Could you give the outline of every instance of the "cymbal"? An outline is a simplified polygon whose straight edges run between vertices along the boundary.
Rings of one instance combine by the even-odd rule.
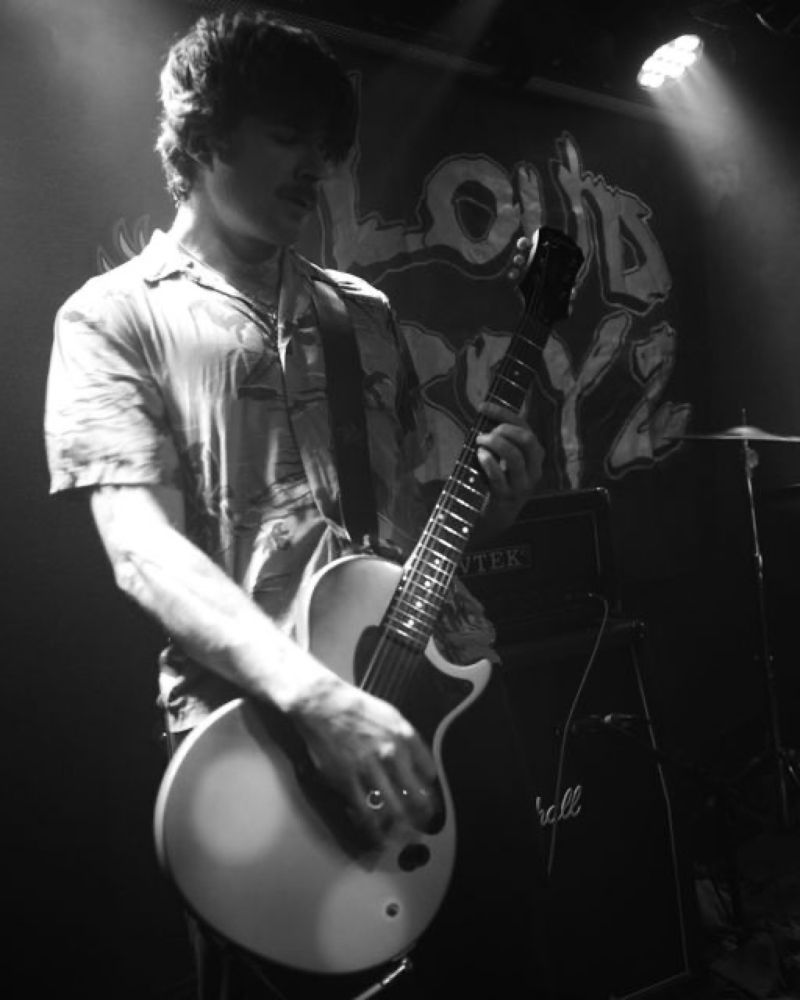
[[[751,441],[793,443],[800,443],[800,436],[777,435],[763,430],[753,425],[736,425],[719,432],[711,433],[692,433],[672,436],[674,440],[698,440],[721,441]]]

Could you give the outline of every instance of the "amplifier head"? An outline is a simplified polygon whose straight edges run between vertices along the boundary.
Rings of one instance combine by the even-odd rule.
[[[543,494],[528,501],[513,526],[482,548],[467,550],[461,565],[462,578],[471,592],[481,600],[497,629],[499,643],[520,641],[589,624],[600,616],[601,604],[597,597],[606,598],[612,610],[617,610],[614,579],[609,496],[606,489],[593,489]]]

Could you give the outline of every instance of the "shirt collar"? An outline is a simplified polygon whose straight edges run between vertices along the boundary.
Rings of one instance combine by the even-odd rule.
[[[190,269],[190,258],[182,252],[176,240],[167,233],[161,230],[155,230],[146,246],[139,256],[139,263],[143,273],[144,280],[154,284],[178,273],[188,273]]]
[[[182,251],[177,241],[167,232],[156,229],[139,256],[139,263],[146,281],[153,284],[177,274],[190,274],[194,268],[194,263],[191,257]],[[322,269],[312,264],[292,249],[291,254],[296,271],[305,279],[329,280]]]

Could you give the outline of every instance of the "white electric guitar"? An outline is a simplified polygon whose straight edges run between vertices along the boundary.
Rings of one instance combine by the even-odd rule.
[[[430,639],[457,568],[487,499],[488,487],[476,458],[476,436],[492,424],[481,416],[471,431],[414,550],[403,567],[373,554],[341,557],[316,574],[301,597],[297,638],[312,654],[345,679],[394,704],[429,744],[438,768],[440,807],[426,826],[377,848],[367,845],[347,817],[338,796],[319,779],[301,741],[285,719],[248,699],[236,699],[217,710],[183,742],[165,772],[155,807],[155,835],[159,859],[189,908],[221,935],[255,955],[284,966],[313,973],[349,973],[365,970],[404,955],[431,923],[447,891],[454,863],[456,836],[453,802],[442,767],[442,742],[450,723],[483,691],[492,668],[486,659],[465,667],[449,664]],[[582,253],[567,235],[544,226],[537,232],[520,284],[525,306],[522,320],[496,372],[486,399],[520,411],[552,324],[566,315]]]

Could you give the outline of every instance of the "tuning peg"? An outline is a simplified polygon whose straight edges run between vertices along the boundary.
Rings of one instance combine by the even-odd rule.
[[[534,240],[526,236],[522,236],[517,239],[515,245],[517,252],[513,255],[510,267],[507,273],[508,280],[514,281],[518,280],[529,263],[532,249],[534,245]]]

